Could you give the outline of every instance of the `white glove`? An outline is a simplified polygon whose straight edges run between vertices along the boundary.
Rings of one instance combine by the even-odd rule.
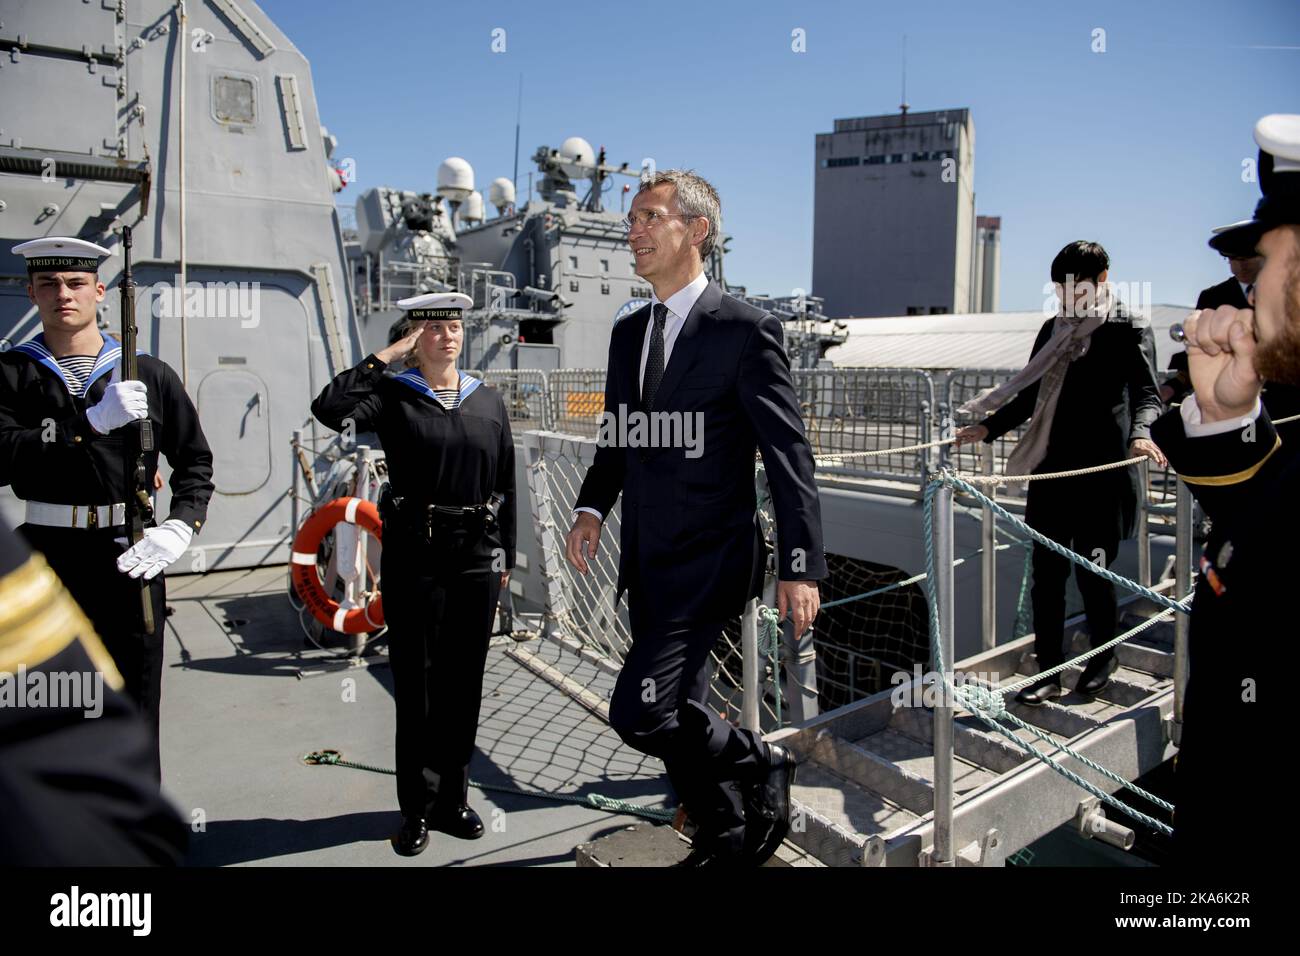
[[[120,380],[121,368],[119,364],[114,370],[110,382],[99,403],[86,410],[87,417],[92,427],[100,434],[106,434],[131,422],[146,418],[148,414],[147,389],[144,383],[136,380],[124,382]]]
[[[143,539],[117,558],[117,568],[134,579],[142,577],[146,580],[150,580],[180,557],[187,550],[194,532],[185,522],[178,519],[169,519],[158,527],[145,530]]]

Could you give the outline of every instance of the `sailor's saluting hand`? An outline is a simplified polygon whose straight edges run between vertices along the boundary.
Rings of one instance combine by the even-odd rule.
[[[114,369],[109,384],[99,402],[87,410],[86,415],[92,427],[101,434],[106,434],[131,422],[146,418],[148,414],[147,390],[144,382],[136,380],[121,382],[121,365],[117,364]]]
[[[425,322],[418,322],[414,330],[388,347],[376,353],[376,358],[388,365],[405,358],[414,352],[416,345],[426,326]]]
[[[1222,306],[1214,310],[1199,310],[1192,313],[1184,323],[1190,375],[1202,419],[1206,423],[1250,415],[1261,392],[1261,381],[1253,365],[1256,346],[1253,310]]]

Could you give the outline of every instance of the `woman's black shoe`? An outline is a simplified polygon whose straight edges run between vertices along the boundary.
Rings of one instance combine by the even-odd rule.
[[[398,833],[393,840],[395,851],[403,856],[415,856],[422,852],[428,845],[428,831],[424,819],[417,817],[404,817],[402,825]]]
[[[465,803],[455,807],[444,809],[435,809],[428,819],[429,827],[461,839],[477,839],[483,836],[484,826],[478,814]]]
[[[1058,699],[1064,694],[1061,685],[1052,678],[1038,684],[1029,686],[1017,693],[1016,699],[1018,703],[1030,706],[1039,706],[1051,700]]]
[[[1082,695],[1092,697],[1101,693],[1108,685],[1112,676],[1119,666],[1118,660],[1113,656],[1107,658],[1100,656],[1089,661],[1081,675],[1075,689]]]

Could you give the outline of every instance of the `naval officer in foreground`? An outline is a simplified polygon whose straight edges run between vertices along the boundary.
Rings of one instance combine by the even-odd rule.
[[[1266,720],[1267,694],[1278,682],[1263,680],[1287,649],[1278,643],[1293,634],[1294,550],[1300,531],[1300,447],[1279,437],[1261,397],[1264,381],[1300,386],[1300,115],[1266,115],[1255,127],[1261,192],[1252,223],[1253,247],[1263,261],[1251,293],[1252,309],[1226,305],[1193,313],[1184,324],[1193,394],[1155,423],[1152,435],[1213,522],[1200,562],[1190,624],[1189,675],[1175,775],[1174,845],[1180,863],[1201,865],[1212,862],[1239,867],[1262,861],[1273,841],[1268,824],[1233,825],[1234,811],[1265,806],[1276,783],[1280,726]]]

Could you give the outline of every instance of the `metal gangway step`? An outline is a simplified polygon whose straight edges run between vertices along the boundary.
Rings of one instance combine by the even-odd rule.
[[[767,737],[792,749],[801,761],[793,793],[791,841],[827,865],[924,866],[932,859],[935,838],[933,712],[919,674],[904,683]],[[1000,866],[1018,850],[1064,824],[1076,823],[1081,833],[1121,847],[1132,842],[1131,821],[1112,811],[1108,820],[1097,799],[959,706],[953,720],[953,775],[952,844],[957,865]],[[1006,699],[1006,711],[1130,781],[1158,767],[1176,752],[1170,732],[1174,701],[1174,623],[1162,620],[1115,649],[1119,667],[1102,693],[1090,699],[1071,690],[1083,668],[1075,667],[1061,677],[1065,697],[1033,708]],[[972,683],[1008,686],[1038,673],[1032,634],[957,662],[954,669]],[[1018,727],[1013,734],[1041,752],[1053,753],[1065,767],[1112,795],[1120,786]],[[1165,610],[1145,597],[1121,605],[1121,630],[1131,627]],[[1074,655],[1089,649],[1085,632],[1074,633]],[[1153,589],[1168,591],[1172,579]]]

